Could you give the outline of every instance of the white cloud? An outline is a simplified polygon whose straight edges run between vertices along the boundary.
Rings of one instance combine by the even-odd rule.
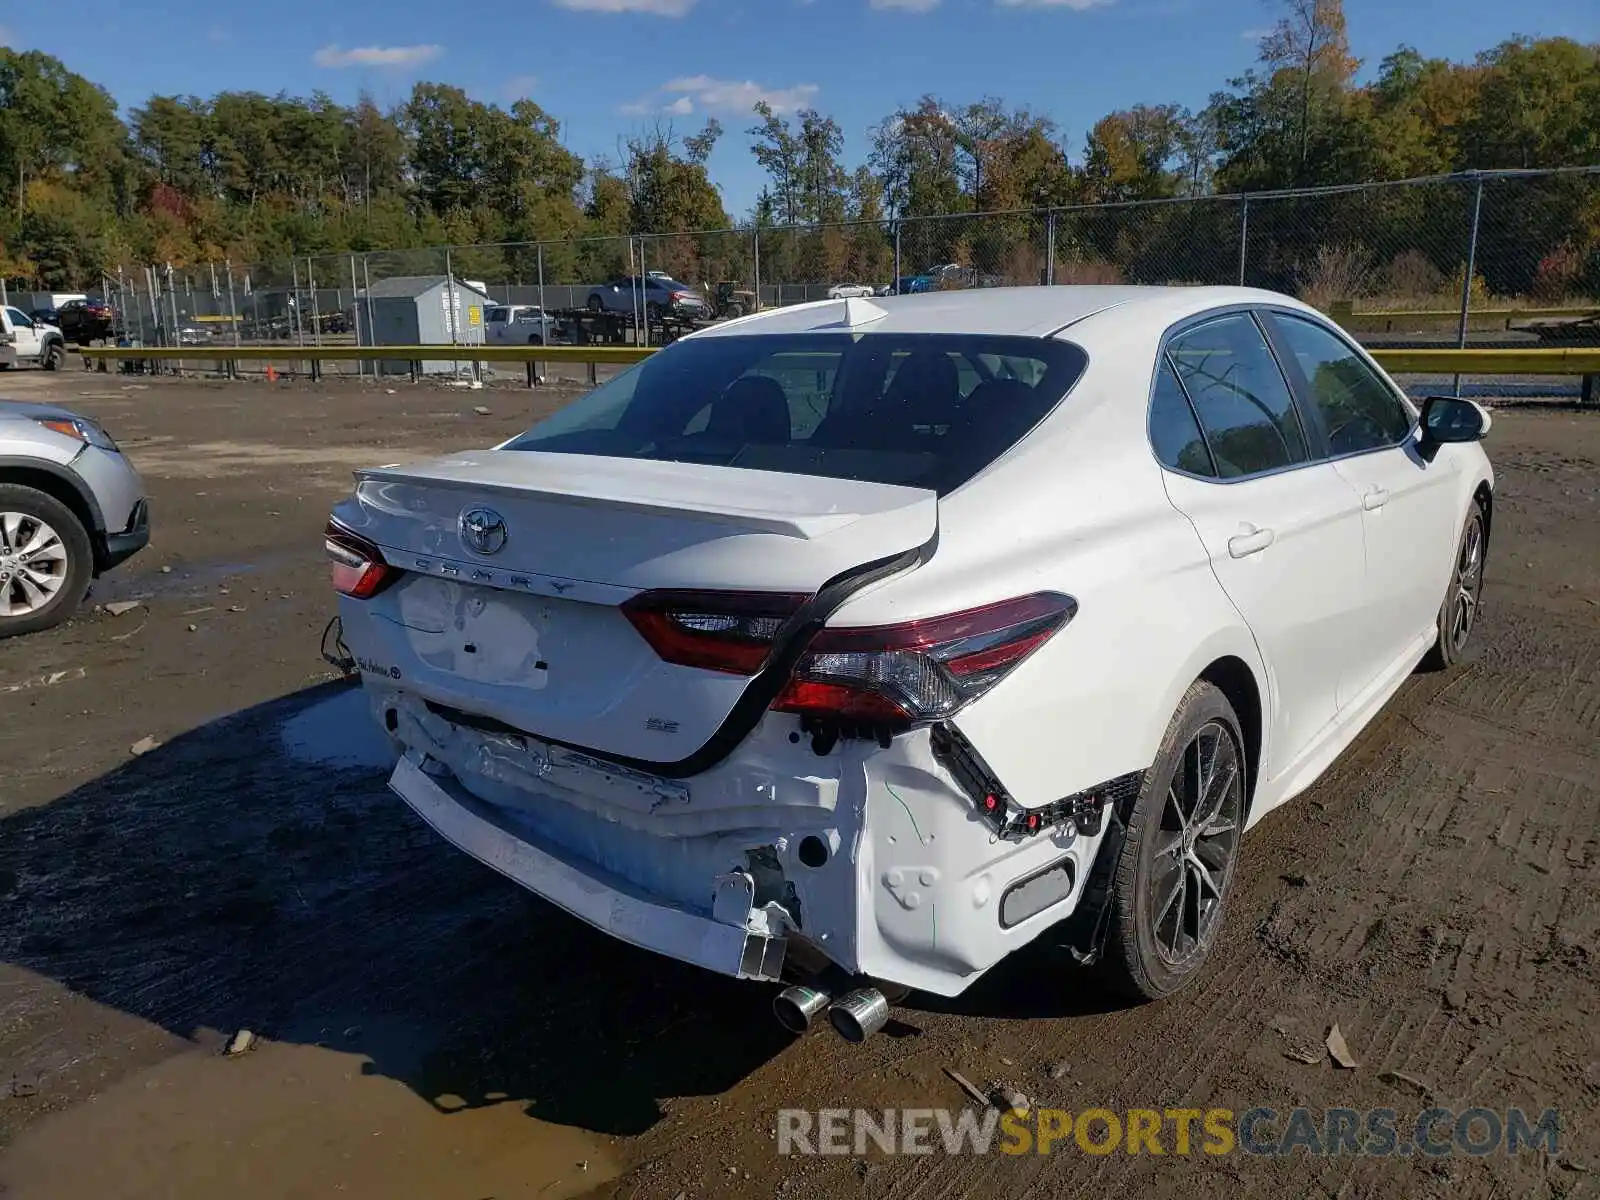
[[[941,0],[870,0],[870,7],[875,10],[885,11],[890,10],[914,13],[927,13],[940,6]]]
[[[501,90],[502,97],[509,102],[529,97],[539,82],[537,76],[530,74],[522,74],[513,77],[503,84]]]
[[[418,66],[432,61],[443,55],[444,47],[437,44],[423,44],[407,46],[377,46],[359,47],[346,50],[331,44],[316,51],[312,58],[315,65],[327,68],[340,68],[356,66],[401,67]]]
[[[0,47],[11,48],[16,47],[16,38],[13,32],[6,26],[0,24]]]
[[[669,17],[683,17],[698,0],[553,0],[557,6],[571,10],[607,13],[644,13]]]
[[[697,112],[748,115],[757,103],[764,101],[778,114],[793,112],[811,103],[820,88],[814,84],[802,84],[781,88],[767,87],[753,81],[720,80],[706,75],[678,77],[669,81],[641,100],[622,106],[621,112],[631,115],[648,115],[687,116]]]
[[[1075,11],[1082,11],[1112,4],[1116,0],[996,0],[996,6],[1004,8],[1063,8]]]

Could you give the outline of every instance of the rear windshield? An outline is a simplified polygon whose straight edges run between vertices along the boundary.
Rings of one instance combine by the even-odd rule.
[[[686,340],[640,363],[532,428],[506,449],[688,462],[922,487],[945,494],[968,480],[1021,439],[1065,396],[1081,375],[1087,359],[1078,346],[1057,340],[973,335],[827,334],[721,336]]]

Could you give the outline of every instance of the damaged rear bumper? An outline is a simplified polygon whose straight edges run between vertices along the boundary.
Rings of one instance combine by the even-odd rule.
[[[833,966],[851,975],[946,996],[958,995],[999,960],[1078,911],[1104,834],[1064,820],[1025,836],[1005,837],[980,813],[981,804],[941,761],[927,730],[912,731],[886,746],[845,740],[821,757],[798,735],[795,719],[771,714],[728,760],[702,775],[676,781],[652,776],[479,721],[384,680],[368,677],[365,686],[375,715],[403,753],[390,786],[435,829],[461,850],[597,928],[627,942],[728,976],[756,980],[805,977]]]
[[[628,943],[721,973],[744,979],[778,981],[785,956],[785,939],[770,932],[699,916],[655,901],[629,888],[623,880],[603,880],[591,871],[582,871],[531,842],[526,831],[516,828],[510,813],[477,799],[449,777],[433,777],[423,769],[424,756],[412,750],[400,759],[390,780],[390,787],[448,842],[516,882],[599,929]]]

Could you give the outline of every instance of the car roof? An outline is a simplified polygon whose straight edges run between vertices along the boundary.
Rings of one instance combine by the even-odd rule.
[[[1240,287],[1182,286],[1059,285],[963,289],[850,301],[828,300],[764,311],[698,331],[692,337],[836,332],[854,328],[866,333],[960,333],[998,335],[1047,336],[1104,314],[1124,329],[1130,320],[1159,332],[1175,322],[1222,306],[1272,304],[1310,311],[1302,302],[1280,293]],[[869,306],[850,310],[871,318],[880,310],[883,317],[863,322],[847,316],[847,306]]]

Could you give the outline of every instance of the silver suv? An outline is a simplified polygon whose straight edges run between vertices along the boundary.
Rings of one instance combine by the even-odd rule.
[[[139,552],[149,541],[149,509],[141,479],[105,430],[97,422],[58,406],[0,400],[0,638],[49,628],[73,616],[93,579]]]

